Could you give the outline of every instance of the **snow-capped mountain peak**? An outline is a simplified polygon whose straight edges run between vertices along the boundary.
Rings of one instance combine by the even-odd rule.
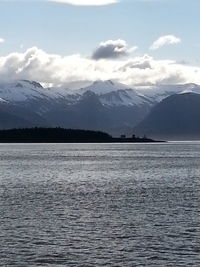
[[[87,91],[91,91],[98,95],[101,95],[115,91],[129,89],[131,88],[121,83],[120,83],[110,80],[103,81],[99,80],[92,83],[92,84],[84,88],[79,89],[78,91],[81,93],[83,93]]]
[[[112,92],[100,95],[99,97],[101,102],[103,105],[112,106],[137,106],[145,104],[143,103],[147,103],[150,105],[152,104],[150,100],[149,102],[149,99],[139,94],[135,91],[132,89],[127,89],[123,90],[113,91]]]
[[[96,81],[89,86],[82,88],[77,91],[81,95],[86,92],[90,92],[94,93],[98,96],[100,101],[102,105],[107,106],[136,106],[141,105],[148,102],[149,105],[152,105],[151,101],[149,101],[148,97],[143,96],[141,93],[137,92],[132,88],[126,85],[111,80],[107,80],[105,81]]]
[[[25,102],[34,100],[38,101],[43,100],[57,101],[62,100],[68,105],[72,105],[78,103],[83,95],[87,92],[91,92],[96,95],[103,106],[109,106],[107,107],[116,106],[137,106],[146,105],[146,104],[150,107],[154,105],[170,95],[175,94],[179,94],[183,93],[188,92],[200,93],[200,86],[195,84],[175,85],[162,85],[147,87],[137,87],[133,89],[129,86],[110,80],[103,81],[99,80],[94,82],[90,85],[80,89],[76,90],[70,90],[63,87],[51,88],[44,88],[41,84],[34,81],[22,80],[18,80],[16,81],[4,82],[0,82],[0,103],[4,102],[8,103],[15,102]]]
[[[167,97],[174,94],[180,94],[188,92],[196,93],[200,94],[200,86],[196,84],[192,83],[188,84],[184,84],[166,85],[158,85],[146,87],[142,87],[142,86],[136,88],[136,91],[141,93],[147,97],[151,99],[155,102],[158,103]]]
[[[54,90],[51,90],[47,88],[43,88],[41,84],[33,81],[23,80],[15,80],[17,81],[4,82],[0,82],[0,98],[7,102],[21,102],[34,99],[39,99],[43,98],[44,99],[51,98],[55,98],[57,94]]]

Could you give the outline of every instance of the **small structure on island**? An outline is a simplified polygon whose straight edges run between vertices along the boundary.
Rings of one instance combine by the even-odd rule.
[[[126,139],[126,135],[121,135],[120,138],[122,139]]]

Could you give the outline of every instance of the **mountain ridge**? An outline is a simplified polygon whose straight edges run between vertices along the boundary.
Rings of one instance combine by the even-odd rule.
[[[176,94],[168,97],[163,100],[154,107],[149,114],[139,125],[134,128],[135,134],[144,134],[151,138],[154,138],[168,140],[200,140],[200,94],[188,92],[189,93]]]
[[[21,118],[22,125],[26,126],[42,126],[72,128],[77,128],[106,131],[114,136],[118,136],[124,133],[128,132],[132,133],[134,127],[142,122],[149,114],[152,109],[161,101],[167,97],[174,94],[183,94],[186,92],[191,92],[200,93],[200,86],[195,84],[175,85],[176,86],[164,85],[149,87],[138,87],[132,88],[129,86],[110,80],[104,81],[97,81],[92,83],[86,87],[74,90],[62,87],[54,88],[44,88],[39,82],[24,80],[16,80],[18,81],[0,82],[0,112],[2,112],[2,118],[0,121],[0,129],[11,127],[13,122],[13,127],[16,126],[13,119],[15,116],[18,123]],[[8,123],[6,124],[6,115]]]

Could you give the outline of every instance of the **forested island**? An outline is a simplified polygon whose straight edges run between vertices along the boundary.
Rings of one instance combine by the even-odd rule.
[[[7,130],[0,130],[0,143],[116,143],[118,142],[123,143],[127,143],[132,142],[130,143],[145,142],[157,142],[157,141],[150,139],[146,137],[137,137],[134,135],[130,138],[128,138],[124,135],[118,138],[113,137],[107,133],[99,131],[83,130],[74,129],[54,128],[40,128],[34,127],[36,128],[11,129]]]

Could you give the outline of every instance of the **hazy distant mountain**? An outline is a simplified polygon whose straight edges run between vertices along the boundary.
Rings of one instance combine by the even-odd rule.
[[[200,93],[200,86],[194,84],[178,85],[170,86],[164,85],[148,87],[138,87],[134,89],[126,85],[109,80],[107,81],[97,81],[86,87],[75,90],[71,90],[63,87],[53,88],[44,88],[38,83],[33,81],[21,80],[22,81],[0,82],[0,129],[4,129],[16,127],[24,127],[43,126],[54,127],[58,126],[66,128],[74,128],[106,131],[114,135],[119,135],[125,133],[133,134],[133,128],[147,117],[145,121],[149,119],[148,115],[154,106],[163,99],[169,96],[177,93],[182,94],[186,92],[191,92]],[[162,115],[167,124],[167,113]],[[144,133],[149,134],[146,127],[145,131],[141,131],[142,135]],[[177,125],[170,122],[171,128]],[[160,109],[157,115],[155,116],[160,116]],[[148,126],[153,128],[153,124]]]
[[[147,135],[148,137],[159,138],[169,140],[183,140],[200,139],[200,95],[195,93],[183,93],[170,96],[162,101],[154,107],[150,113],[135,129],[135,133],[142,135]]]
[[[110,133],[116,135],[123,133],[125,129],[131,128],[138,123],[147,115],[154,103],[146,97],[138,93],[132,89],[124,85],[110,81],[100,82],[102,81],[97,81],[88,87],[75,91],[73,95],[71,94],[65,97],[68,99],[74,99],[71,102],[59,104],[56,109],[51,109],[50,111],[43,115],[46,119],[51,118],[51,123],[56,126],[87,129],[108,131]]]
[[[176,94],[185,93],[196,93],[200,94],[200,85],[195,84],[193,83],[189,83],[191,84],[187,84],[169,85],[158,85],[145,87],[143,86],[137,87],[138,91],[150,99],[154,102],[158,103],[169,96]]]
[[[28,127],[32,127],[34,126],[30,121],[26,120],[23,118],[13,114],[5,111],[1,109],[0,110],[0,129],[4,129],[19,128]]]
[[[145,105],[147,104],[151,106],[155,103],[148,98],[150,97],[146,97],[138,91],[137,91],[130,87],[126,85],[109,80],[105,81],[97,81],[92,84],[89,86],[78,90],[79,93],[82,94],[88,91],[92,92],[99,96],[100,102],[105,106],[136,106]]]
[[[153,101],[125,85],[111,81],[97,81],[87,87],[72,91],[64,88],[44,88],[38,83],[24,80],[22,81],[18,81],[6,83],[0,83],[0,108],[10,114],[16,115],[23,120],[28,121],[29,125],[40,126],[59,126],[67,128],[76,128],[100,130],[105,130],[111,133],[118,134],[123,133],[126,128],[131,128],[141,121],[147,115],[154,103]],[[0,128],[4,127],[0,122]]]
[[[55,94],[49,90],[42,87],[39,83],[27,81],[18,81],[14,82],[1,82],[0,85],[0,129],[4,129],[16,127],[48,126],[49,124],[44,117],[40,114],[42,110],[46,110],[50,108],[49,103],[54,102]]]

